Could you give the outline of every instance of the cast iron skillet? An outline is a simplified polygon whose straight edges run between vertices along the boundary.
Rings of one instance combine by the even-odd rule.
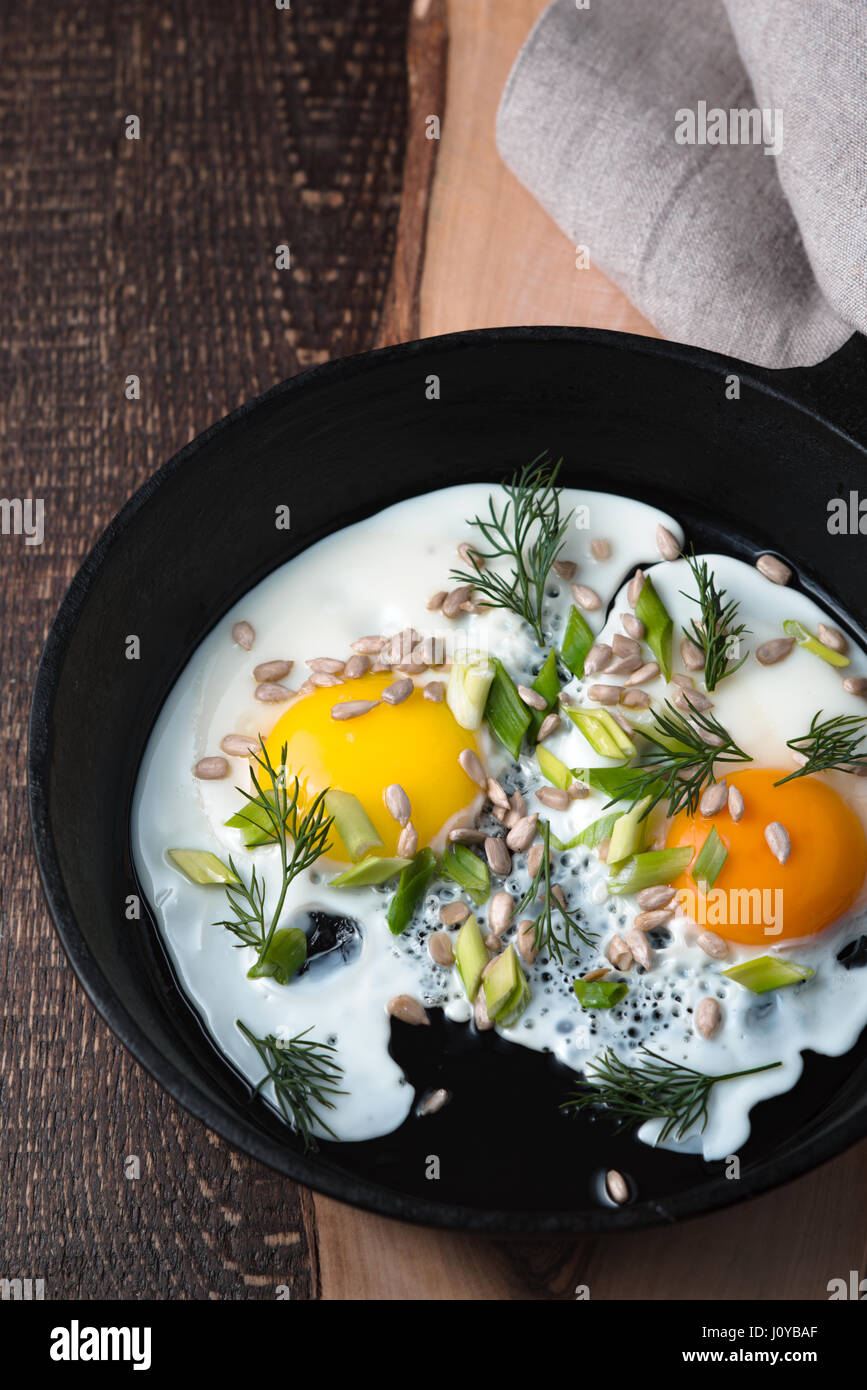
[[[552,328],[478,331],[408,344],[323,366],[277,386],[198,437],[146,483],[105,531],[69,589],[47,640],[36,680],[30,729],[29,780],[34,839],[45,893],[66,953],[91,1000],[124,1044],[179,1102],[236,1146],[319,1191],[389,1215],[445,1226],[498,1231],[603,1231],[670,1221],[726,1205],[802,1173],[867,1133],[867,1036],[842,1060],[807,1055],[803,1079],[791,1093],[757,1107],[738,1182],[726,1178],[723,1165],[654,1151],[615,1131],[606,1117],[567,1116],[558,1109],[571,1080],[557,1063],[486,1034],[469,1047],[467,1030],[436,1017],[431,1030],[393,1024],[392,1049],[415,1086],[446,1085],[455,1099],[436,1116],[410,1120],[394,1135],[360,1145],[328,1145],[310,1156],[215,1051],[177,987],[150,921],[126,921],[124,901],[137,890],[128,845],[128,812],[139,762],[158,709],[196,645],[240,596],[280,563],[328,533],[405,497],[464,480],[496,480],[545,448],[565,458],[563,482],[633,495],[672,511],[699,549],[726,550],[748,560],[767,548],[792,561],[801,582],[863,643],[867,618],[860,536],[828,533],[828,500],[867,490],[867,350],[857,337],[818,368],[774,373],[682,346],[605,332]],[[630,1178],[634,1200],[619,1210],[599,1200],[599,1172],[612,1164]],[[275,508],[291,507],[291,530],[275,528]],[[140,637],[141,659],[125,660],[127,635]],[[854,969],[865,956],[864,942],[849,957]]]

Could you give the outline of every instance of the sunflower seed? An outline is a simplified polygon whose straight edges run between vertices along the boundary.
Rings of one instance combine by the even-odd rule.
[[[305,695],[314,691],[316,687],[311,679],[307,679],[299,686],[297,694],[301,695]]]
[[[244,620],[235,623],[231,630],[232,640],[244,650],[248,650],[252,649],[255,639],[255,631],[250,623]]]
[[[332,688],[344,683],[342,676],[330,672],[314,671],[309,678],[315,688]]]
[[[398,857],[409,859],[413,858],[417,852],[419,840],[417,831],[412,822],[408,821],[404,827],[398,839],[397,848]]]
[[[630,581],[627,590],[627,600],[631,607],[634,609],[638,601],[645,579],[644,573],[639,567]]]
[[[789,835],[784,826],[779,821],[774,821],[765,826],[764,837],[771,852],[781,865],[786,864],[791,852],[791,843]]]
[[[666,924],[674,915],[673,909],[666,907],[660,907],[654,909],[643,911],[636,915],[632,927],[639,932],[648,932]]]
[[[567,910],[568,906],[564,890],[560,884],[552,886],[551,895],[557,902],[562,909]]]
[[[644,691],[637,688],[623,690],[620,697],[620,702],[624,707],[641,708],[648,708],[651,704],[651,700],[649,695]]]
[[[694,1015],[696,1031],[705,1039],[710,1039],[719,1029],[722,1016],[718,1001],[711,997],[704,997],[699,1001]]]
[[[445,640],[443,637],[428,636],[414,649],[412,654],[413,662],[426,666],[440,667],[446,658]]]
[[[606,669],[607,674],[618,674],[626,676],[633,674],[642,667],[643,662],[640,651],[631,655],[615,658]]]
[[[487,1011],[485,992],[483,988],[479,988],[473,1006],[474,1025],[478,1031],[488,1031],[494,1028],[494,1023],[490,1018]]]
[[[485,855],[491,871],[498,876],[505,877],[511,872],[512,864],[512,857],[503,839],[487,836],[484,840]]]
[[[794,644],[793,639],[785,637],[770,640],[756,647],[755,655],[758,662],[764,666],[774,665],[781,661],[791,653]]]
[[[610,541],[605,538],[596,538],[591,541],[590,547],[593,558],[599,561],[603,561],[611,557],[612,547]]]
[[[603,643],[597,643],[592,646],[585,659],[584,668],[584,674],[587,675],[604,671],[614,655],[611,645]]]
[[[454,953],[451,939],[446,932],[436,932],[429,937],[428,947],[431,957],[436,964],[443,967],[451,967],[454,963]]]
[[[194,767],[194,776],[201,780],[216,780],[226,777],[229,771],[229,764],[226,758],[219,756],[208,756],[199,760]]]
[[[574,561],[556,560],[553,563],[553,568],[558,577],[566,581],[572,580],[577,570],[577,565]]]
[[[828,648],[838,653],[845,653],[848,649],[848,642],[845,636],[839,629],[820,622],[817,629],[819,640]]]
[[[510,806],[519,818],[527,814],[527,806],[526,801],[523,795],[520,791],[516,790],[512,795],[510,799]]]
[[[701,815],[708,818],[717,815],[727,803],[728,797],[728,788],[725,779],[708,786],[703,792],[699,802],[699,811]]]
[[[231,756],[238,757],[247,757],[259,750],[260,742],[257,736],[236,734],[232,733],[224,737],[220,745],[223,751]]]
[[[700,647],[688,637],[684,637],[681,642],[680,647],[681,658],[685,667],[689,670],[702,670],[705,665],[705,658],[704,653]]]
[[[634,928],[626,933],[625,943],[631,952],[633,957],[645,970],[649,971],[653,969],[653,955],[649,944],[644,934],[639,930]]]
[[[660,669],[658,663],[654,661],[645,663],[628,675],[624,684],[628,687],[638,686],[645,682],[655,678],[659,675]]]
[[[530,875],[534,878],[538,872],[541,864],[544,851],[544,847],[542,843],[538,843],[533,845],[529,850],[527,856],[527,868]],[[552,858],[549,850],[549,864]]]
[[[628,635],[635,640],[639,641],[643,640],[646,634],[645,624],[631,613],[623,613],[619,615],[621,624]]]
[[[743,816],[745,808],[744,799],[738,788],[731,786],[729,790],[727,799],[729,815],[734,822],[739,822]]]
[[[497,937],[501,936],[509,927],[514,910],[514,900],[511,894],[505,891],[499,891],[493,895],[490,903],[489,914],[489,921],[492,929]]]
[[[434,593],[429,599],[426,605],[427,611],[436,611],[441,608],[447,594],[447,590],[441,590]]]
[[[510,809],[510,804],[508,796],[501,784],[497,780],[492,777],[487,777],[486,788],[488,798],[494,806],[498,806],[504,809]]]
[[[636,900],[639,907],[643,912],[666,907],[675,896],[675,890],[673,886],[667,885],[654,885],[639,891]]]
[[[401,784],[393,783],[386,787],[383,794],[384,803],[391,817],[403,828],[411,818],[411,805],[409,797]]]
[[[354,651],[364,654],[379,654],[385,646],[387,641],[385,637],[378,635],[369,635],[362,637],[351,643],[351,646]]]
[[[867,677],[861,676],[851,676],[843,679],[842,684],[844,691],[851,694],[862,696],[867,695]]]
[[[439,913],[440,921],[445,925],[461,925],[471,913],[466,904],[460,901],[454,901],[441,906]]]
[[[427,1116],[436,1113],[441,1110],[450,1098],[449,1092],[445,1088],[440,1088],[430,1093],[423,1101],[419,1107],[418,1112],[420,1116]]]
[[[472,565],[475,569],[480,570],[484,568],[485,564],[484,558],[467,542],[463,542],[457,546],[458,554],[465,565]]]
[[[629,1200],[629,1188],[623,1176],[616,1170],[611,1169],[606,1173],[606,1189],[611,1200],[618,1205],[623,1205]]]
[[[254,692],[254,697],[261,702],[270,703],[276,703],[285,701],[292,697],[293,691],[279,683],[265,682],[258,685]]]
[[[672,702],[682,711],[688,713],[694,711],[702,713],[712,708],[712,702],[701,691],[680,687]]]
[[[601,607],[601,599],[598,593],[588,586],[573,583],[570,588],[576,604],[581,608],[587,611],[595,611]]]
[[[640,647],[638,642],[634,639],[620,633],[615,633],[612,639],[612,649],[615,657],[622,658],[630,658],[636,656],[640,656]]]
[[[715,959],[724,959],[728,954],[728,946],[724,939],[712,931],[702,931],[696,938],[696,943],[704,953]]]
[[[757,558],[755,565],[760,573],[774,583],[780,585],[788,584],[792,576],[792,571],[784,562],[774,555],[765,553]]]
[[[462,604],[471,599],[473,590],[471,585],[463,585],[448,593],[442,604],[442,612],[446,618],[457,618],[460,614]]]
[[[378,706],[380,702],[375,700],[350,700],[336,703],[331,709],[331,719],[339,721],[345,721],[356,718],[367,713]]]
[[[408,1024],[429,1026],[430,1020],[422,1004],[412,996],[403,994],[392,998],[387,1005],[388,1014]]]
[[[576,800],[588,798],[590,794],[590,787],[579,781],[574,780],[568,785],[567,792],[570,800]]]
[[[592,982],[601,979],[607,978],[610,974],[610,969],[604,968],[600,968],[589,971],[582,975],[582,980],[586,982]]]
[[[535,924],[532,919],[523,919],[519,924],[516,936],[516,943],[519,954],[526,963],[532,965],[536,960],[538,952],[535,942]]]
[[[626,943],[619,934],[615,934],[609,943],[606,953],[607,957],[615,969],[626,972],[633,963],[633,956]]]
[[[348,659],[345,665],[343,673],[344,677],[351,679],[356,679],[361,677],[366,674],[371,664],[368,655],[357,653]]]
[[[534,813],[519,819],[509,831],[506,838],[507,847],[514,852],[521,852],[527,850],[535,837],[537,830],[538,815]]]
[[[458,754],[458,762],[466,774],[483,790],[487,790],[487,776],[480,759],[473,749],[465,748]]]
[[[673,533],[660,523],[656,529],[656,546],[663,559],[670,561],[676,560],[681,552],[681,548]]]
[[[487,838],[484,832],[471,827],[456,827],[448,832],[448,840],[455,843],[482,844]]]
[[[614,705],[618,703],[620,698],[620,687],[616,685],[598,684],[593,684],[587,691],[588,698],[595,703],[605,705]]]
[[[547,709],[548,702],[544,696],[538,692],[522,684],[518,684],[517,691],[522,701],[531,708],[538,710],[542,710]]]
[[[438,703],[443,701],[445,692],[445,687],[443,682],[435,680],[426,683],[422,689],[423,698],[429,701]]]
[[[294,663],[290,660],[273,660],[259,664],[254,668],[253,677],[257,683],[263,683],[280,681],[291,672]]]
[[[414,682],[408,678],[402,678],[393,682],[382,691],[382,699],[389,704],[398,705],[407,699],[412,693],[414,689]]]
[[[569,793],[564,789],[553,787],[542,787],[536,791],[536,798],[544,805],[554,810],[563,811],[567,809],[570,803]]]
[[[323,657],[317,657],[306,661],[307,666],[314,672],[320,672],[330,674],[340,674],[343,670],[345,665],[344,661],[338,659]]]
[[[554,731],[560,727],[561,721],[558,713],[552,712],[546,716],[541,725],[538,732],[536,742],[542,742],[550,736]]]

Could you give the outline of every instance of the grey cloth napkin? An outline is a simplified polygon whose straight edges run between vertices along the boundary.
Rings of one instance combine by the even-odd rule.
[[[510,74],[497,119],[497,145],[504,160],[574,242],[612,278],[665,336],[775,367],[810,365],[828,356],[857,329],[867,330],[867,0],[590,0],[586,10],[571,0],[554,0],[530,34]]]

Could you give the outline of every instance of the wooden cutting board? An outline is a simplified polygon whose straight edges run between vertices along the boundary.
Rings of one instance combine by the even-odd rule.
[[[408,47],[410,106],[403,198],[392,282],[380,334],[383,343],[472,328],[524,324],[572,324],[657,336],[652,326],[596,266],[578,270],[574,247],[499,160],[493,134],[497,106],[511,63],[547,0],[414,0]],[[826,1299],[828,1280],[865,1268],[864,1222],[852,1219],[867,1185],[867,1142],[784,1189],[737,1208],[673,1228],[607,1239],[508,1242],[410,1228],[315,1196],[321,1292],[325,1299],[569,1299],[578,1283],[589,1285],[592,1299]],[[429,116],[441,119],[440,140],[425,138]]]

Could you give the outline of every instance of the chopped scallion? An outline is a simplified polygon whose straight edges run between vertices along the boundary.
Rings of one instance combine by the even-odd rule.
[[[608,1009],[619,1003],[628,994],[628,985],[622,981],[612,981],[598,980],[590,981],[575,979],[573,988],[579,1003],[584,1009]]]
[[[540,770],[545,778],[556,787],[566,790],[574,779],[570,768],[541,744],[536,747],[536,755]]]
[[[709,888],[713,887],[726,860],[728,851],[715,826],[712,827],[696,859],[691,872],[692,879],[699,885],[704,884]]]
[[[454,660],[451,668],[446,693],[446,700],[458,724],[464,729],[473,730],[480,728],[485,712],[490,690],[495,677],[495,665],[486,656],[476,653]]]
[[[561,648],[561,657],[566,667],[578,678],[582,678],[584,673],[584,663],[587,655],[595,641],[595,635],[579,610],[573,605],[570,610]]]
[[[214,884],[222,885],[239,883],[238,876],[215,855],[209,851],[189,849],[169,849],[168,854],[177,866],[192,882],[203,885]]]
[[[396,876],[409,866],[412,861],[408,859],[399,857],[384,858],[371,854],[328,882],[331,887],[353,887],[378,885],[388,881]]]
[[[516,687],[500,661],[493,658],[494,675],[487,697],[484,714],[491,731],[516,761],[519,757],[524,736],[531,723],[531,711],[520,698]]]
[[[635,615],[645,626],[645,640],[656,658],[666,679],[670,679],[672,668],[672,652],[673,622],[657,593],[651,579],[645,576],[639,597],[634,609]]]
[[[325,798],[326,811],[333,818],[334,826],[342,841],[350,858],[356,863],[383,846],[383,842],[360,800],[352,793],[332,788],[327,791]]]
[[[602,756],[623,760],[636,754],[636,746],[606,708],[580,708],[566,707],[565,712],[576,725],[593,750]]]
[[[395,935],[401,934],[409,924],[427,889],[436,867],[436,856],[430,848],[423,848],[402,871],[395,894],[390,903],[386,919],[391,932]]]
[[[693,850],[689,845],[667,849],[641,852],[617,865],[615,871],[609,878],[607,884],[609,893],[616,895],[637,893],[645,888],[661,884],[669,884],[686,871],[692,858]]]
[[[465,844],[450,842],[440,862],[440,872],[454,881],[471,896],[475,903],[482,905],[490,895],[490,871],[486,863]]]
[[[797,620],[791,619],[783,622],[784,632],[800,646],[818,656],[829,664],[835,667],[845,667],[851,665],[849,657],[825,645],[802,624]]]
[[[778,957],[762,956],[739,964],[720,972],[755,993],[762,993],[779,988],[800,983],[812,977],[815,973],[811,968],[798,965]]]

